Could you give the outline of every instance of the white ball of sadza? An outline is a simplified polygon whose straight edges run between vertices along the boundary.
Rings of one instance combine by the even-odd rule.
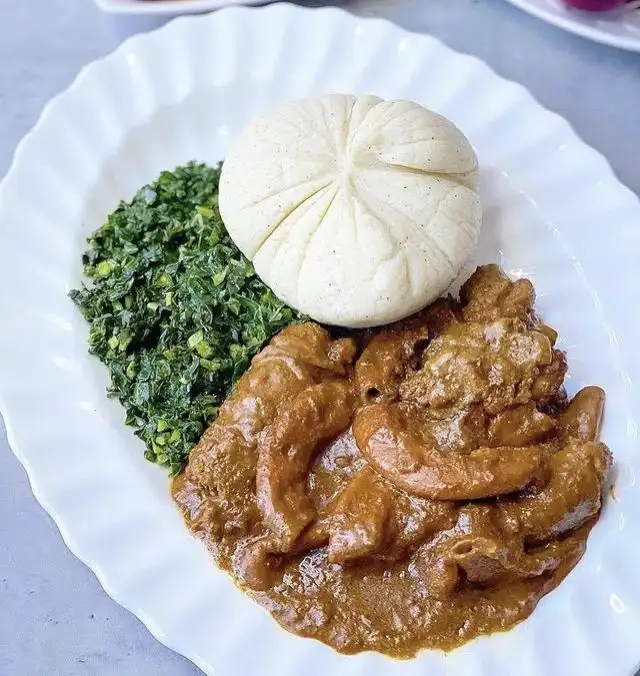
[[[409,316],[441,295],[457,276],[477,242],[481,223],[477,158],[468,140],[449,120],[409,100],[386,101],[374,96],[329,95],[285,103],[251,122],[233,145],[223,166],[219,191],[219,207],[224,223],[237,246],[252,261],[259,276],[284,302],[321,323],[355,328],[385,324]]]

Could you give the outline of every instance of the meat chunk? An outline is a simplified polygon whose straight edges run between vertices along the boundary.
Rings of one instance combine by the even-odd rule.
[[[425,567],[425,574],[431,594],[436,598],[447,600],[459,592],[462,584],[484,587],[507,584],[511,581],[536,578],[555,570],[570,560],[576,563],[584,552],[584,541],[577,539],[555,541],[533,553],[526,553],[516,539],[507,540],[474,536],[453,539],[441,548],[438,553],[428,558]]]
[[[553,362],[554,354],[548,337],[543,333],[528,329],[519,320],[499,319],[488,323],[455,323],[429,344],[424,356],[424,363],[421,369],[408,375],[400,386],[401,399],[412,401],[431,408],[464,407],[479,403],[492,415],[508,408],[528,403],[533,396],[533,389],[537,380]],[[545,397],[550,395],[548,388],[544,390]],[[557,387],[562,385],[561,379]]]
[[[365,467],[347,486],[330,507],[329,534],[329,560],[340,563],[367,557],[395,561],[430,535],[453,525],[456,511],[455,506],[447,502],[426,500],[409,496],[396,490],[385,481],[370,467]]]
[[[551,402],[555,399],[564,399],[565,395],[563,389],[563,384],[567,369],[566,355],[561,351],[557,350],[553,350],[551,362],[542,366],[531,387],[531,395],[534,400],[538,402],[545,403]]]
[[[329,559],[334,562],[343,562],[367,556],[379,550],[383,542],[387,529],[387,523],[393,507],[391,491],[378,481],[371,469],[365,468],[353,479],[336,500],[336,504],[332,508],[332,520],[329,541]]]
[[[471,505],[460,509],[457,524],[434,545],[429,545],[419,552],[418,561],[427,580],[431,594],[437,598],[450,599],[459,589],[462,584],[484,587],[507,583],[511,580],[535,578],[555,570],[566,562],[567,558],[577,561],[584,551],[584,542],[579,539],[566,539],[552,542],[533,551],[526,551],[522,538],[503,529],[495,507],[491,505]]]
[[[282,409],[278,418],[261,435],[258,445],[257,478],[256,482],[258,503],[265,524],[277,537],[283,551],[287,550],[316,515],[315,510],[307,495],[306,486],[308,471],[315,452],[346,428],[351,420],[354,402],[351,383],[347,380],[334,380],[312,386],[304,390],[287,406]]]
[[[357,410],[353,424],[353,433],[359,448],[369,463],[395,486],[419,497],[444,500],[469,500],[507,494],[526,487],[539,477],[542,471],[543,457],[536,448],[481,448],[467,454],[443,453],[436,442],[420,424],[420,413],[414,409],[395,404],[376,404]]]
[[[491,420],[488,432],[489,445],[493,447],[506,446],[528,446],[542,443],[554,435],[556,431],[556,423],[550,416],[538,410],[534,402],[501,412]]]
[[[523,535],[528,542],[536,543],[545,542],[577,528],[598,514],[602,505],[603,487],[606,477],[611,465],[611,454],[604,444],[597,442],[570,441],[566,447],[552,456],[549,462],[550,479],[544,488],[536,494],[530,496],[506,500],[501,503],[501,517],[508,531]]]
[[[278,561],[272,556],[278,548],[274,538],[266,534],[257,538],[241,541],[233,554],[232,568],[237,578],[242,585],[254,591],[264,591],[270,588],[277,579]]]
[[[527,324],[538,324],[534,314],[535,291],[530,281],[526,279],[511,281],[500,269],[497,265],[487,265],[479,267],[476,271],[462,287],[460,293],[460,300],[464,307],[463,314],[465,322],[488,322],[503,318],[517,319]]]
[[[560,423],[565,435],[583,441],[594,441],[598,439],[605,401],[605,393],[601,388],[592,386],[584,388],[577,393],[561,416]]]
[[[432,339],[444,331],[451,323],[456,321],[453,302],[444,299],[438,301],[415,317],[379,331],[366,346],[356,364],[355,375],[356,389],[363,403],[368,403],[396,398],[401,381],[408,369],[420,366],[422,354]]]

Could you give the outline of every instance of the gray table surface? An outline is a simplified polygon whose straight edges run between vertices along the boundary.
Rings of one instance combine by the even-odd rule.
[[[0,676],[144,675],[175,676],[201,674],[191,663],[157,643],[138,620],[107,597],[91,572],[68,552],[54,524],[33,498],[25,472],[11,453],[0,422]],[[341,3],[359,14],[383,15],[412,30],[433,33],[454,48],[479,56],[501,74],[525,84],[543,104],[566,117],[586,141],[607,156],[621,180],[640,194],[640,56],[584,41],[527,16],[500,0],[363,0]],[[83,64],[112,50],[129,29],[100,14],[89,0],[0,0],[0,176],[7,172],[16,143],[35,122],[46,100],[69,84]]]

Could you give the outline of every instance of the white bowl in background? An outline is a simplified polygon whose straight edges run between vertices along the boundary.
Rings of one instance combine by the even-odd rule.
[[[106,13],[124,15],[139,15],[168,17],[183,14],[203,13],[231,5],[251,5],[264,4],[266,0],[96,0],[97,6]]]
[[[183,14],[196,14],[208,12],[234,5],[251,5],[266,4],[267,0],[95,0],[96,5],[104,12],[112,16],[117,30],[124,36],[155,29],[169,20]]]

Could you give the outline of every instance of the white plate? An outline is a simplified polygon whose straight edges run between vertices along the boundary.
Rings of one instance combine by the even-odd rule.
[[[454,674],[508,676],[516,663],[519,676],[563,674],[629,676],[640,659],[640,577],[637,573],[640,537],[640,493],[637,488],[640,362],[637,349],[640,296],[640,206],[636,197],[616,181],[607,162],[578,139],[565,121],[540,107],[523,88],[500,78],[478,60],[454,52],[432,38],[408,33],[381,20],[360,20],[336,9],[312,10],[276,5],[257,10],[234,8],[203,17],[179,19],[155,33],[131,39],[110,56],[87,67],[67,91],[48,105],[35,129],[22,142],[0,192],[0,398],[11,445],[28,472],[36,497],[54,518],[71,550],[94,570],[108,593],[142,619],[158,639],[192,659],[207,673],[222,676],[269,676]],[[478,261],[498,260],[510,274],[531,276],[539,293],[539,309],[560,332],[570,359],[570,391],[590,382],[606,387],[608,404],[604,436],[617,458],[617,488],[591,538],[585,558],[559,589],[543,600],[533,617],[509,633],[481,639],[447,655],[426,651],[413,661],[397,662],[372,653],[346,658],[318,643],[287,634],[215,569],[200,544],[191,538],[171,502],[164,470],[144,462],[141,445],[123,425],[123,410],[104,396],[106,372],[86,351],[86,326],[65,293],[80,283],[84,239],[116,204],[165,169],[194,158],[212,163],[224,157],[228,144],[252,115],[279,100],[328,90],[366,92],[414,99],[449,116],[469,135],[481,158],[485,224]]]
[[[506,0],[512,4],[537,17],[566,30],[592,40],[627,50],[640,52],[640,9],[634,11],[620,10],[605,12],[587,12],[570,9],[560,0]]]

